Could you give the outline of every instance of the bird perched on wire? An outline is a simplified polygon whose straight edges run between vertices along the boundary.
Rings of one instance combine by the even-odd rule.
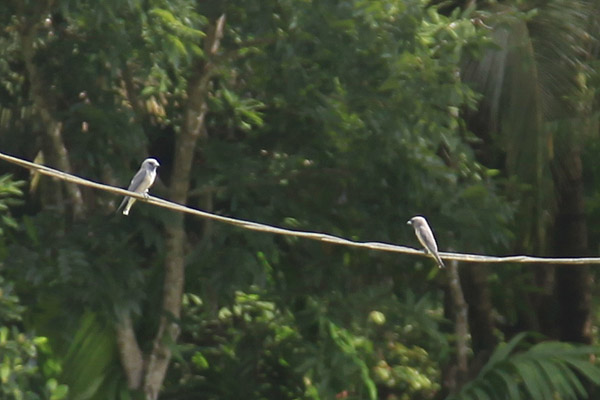
[[[435,259],[437,263],[440,268],[444,268],[445,266],[443,262],[438,253],[438,249],[436,241],[433,233],[427,221],[424,217],[420,216],[414,216],[406,223],[413,226],[416,235],[419,241],[424,247],[426,252],[432,255]]]
[[[147,197],[149,188],[151,187],[155,180],[157,172],[157,169],[160,165],[156,159],[152,158],[147,158],[142,163],[139,171],[134,176],[128,188],[129,191],[131,191],[142,194]],[[117,210],[118,213],[122,210],[122,215],[128,215],[130,210],[136,199],[128,196],[126,196]]]

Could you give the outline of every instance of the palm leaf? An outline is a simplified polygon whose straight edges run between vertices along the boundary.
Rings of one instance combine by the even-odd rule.
[[[495,367],[496,364],[505,360],[513,351],[518,344],[524,339],[528,332],[523,332],[518,334],[507,343],[502,343],[497,346],[492,355],[486,364],[481,370],[480,374],[484,374]]]
[[[563,393],[563,397],[566,399],[577,399],[577,395],[574,388],[570,384],[569,380],[563,375],[563,370],[561,370],[559,366],[553,363],[539,362],[539,366],[544,372],[546,376],[553,384],[556,388],[557,391]]]
[[[492,399],[516,399],[525,398],[533,400],[542,400],[555,398],[574,399],[587,396],[583,381],[587,380],[600,385],[600,366],[590,362],[590,356],[600,354],[600,347],[594,346],[577,346],[559,342],[545,342],[537,344],[522,352],[515,352],[516,347],[523,342],[527,334],[519,334],[508,343],[500,344],[476,378],[467,384],[457,393],[448,397],[448,400],[461,399],[485,400]]]
[[[506,386],[505,392],[509,394],[509,398],[513,400],[520,400],[521,398],[519,387],[519,382],[511,375],[507,372],[500,369],[498,369],[491,372],[501,377],[502,381]]]
[[[63,361],[63,372],[60,379],[69,385],[71,399],[84,400],[103,398],[116,398],[114,393],[107,393],[105,386],[107,382],[107,377],[112,368],[119,365],[117,355],[113,329],[110,324],[101,322],[97,315],[91,312],[84,315],[79,322],[78,327],[67,353]],[[113,377],[111,381],[118,381],[123,387],[125,383],[122,377]]]
[[[568,146],[556,146],[549,124],[576,113],[577,102],[572,99],[581,99],[581,85],[578,81],[584,67],[582,62],[587,51],[582,44],[589,43],[587,29],[589,25],[590,2],[582,0],[551,0],[543,3],[523,2],[493,2],[488,9],[476,11],[490,29],[494,44],[481,58],[464,61],[463,78],[483,94],[477,115],[472,117],[481,131],[480,135],[491,135],[506,154],[506,166],[509,172],[530,188],[532,194],[521,205],[520,214],[534,217],[518,219],[520,225],[517,230],[523,234],[522,242],[530,250],[537,250],[545,243],[544,234],[548,219],[547,212],[553,208],[553,181],[548,165],[558,151],[566,150]],[[574,135],[570,134],[566,140],[574,140]]]
[[[559,370],[560,370],[570,386],[572,388],[576,391],[578,397],[583,397],[587,394],[585,389],[579,378],[576,375],[568,366],[561,364],[557,365]]]

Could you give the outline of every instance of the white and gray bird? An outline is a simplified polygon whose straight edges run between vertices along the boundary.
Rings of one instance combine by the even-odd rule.
[[[413,226],[416,235],[419,241],[424,247],[427,253],[431,254],[435,259],[437,263],[440,268],[444,268],[445,266],[443,262],[438,253],[438,249],[436,241],[433,233],[427,221],[424,217],[420,216],[414,216],[406,223]]]
[[[134,176],[128,188],[128,190],[148,196],[148,191],[154,182],[157,174],[157,169],[160,165],[156,159],[152,158],[147,158],[142,163],[139,171]],[[122,210],[122,215],[129,215],[129,212],[136,199],[128,196],[126,196],[117,210],[118,213]]]

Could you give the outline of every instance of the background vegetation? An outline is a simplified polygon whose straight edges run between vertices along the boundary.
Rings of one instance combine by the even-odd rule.
[[[167,0],[9,0],[0,3],[0,150],[94,180],[125,188],[144,157],[155,156],[162,164],[152,194],[212,212],[295,229],[325,232],[349,238],[418,246],[407,220],[417,213],[428,216],[442,250],[491,254],[598,255],[600,249],[599,136],[598,116],[600,5],[597,0],[425,2],[418,0],[263,0],[259,1]],[[598,298],[590,266],[452,265],[440,272],[428,258],[371,252],[247,231],[137,203],[129,218],[114,214],[120,198],[40,176],[5,163],[0,186],[0,399],[520,399],[573,399],[593,397],[600,380],[596,356]]]

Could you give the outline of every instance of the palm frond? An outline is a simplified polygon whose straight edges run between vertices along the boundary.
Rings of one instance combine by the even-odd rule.
[[[460,392],[450,396],[446,400],[471,399],[475,400],[514,399],[521,399],[542,400],[556,398],[567,399],[576,399],[587,396],[584,384],[586,380],[600,385],[600,367],[592,362],[591,358],[600,354],[600,347],[594,346],[578,346],[560,342],[544,342],[531,346],[528,350],[521,352],[515,352],[516,347],[522,346],[527,334],[523,333],[514,337],[510,342],[499,345],[477,377],[462,388]]]

